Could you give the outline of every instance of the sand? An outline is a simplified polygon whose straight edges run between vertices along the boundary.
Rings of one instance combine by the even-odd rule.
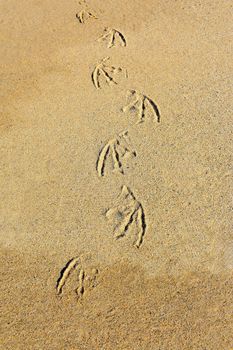
[[[86,350],[233,350],[233,332],[233,251],[231,186],[232,144],[232,2],[216,0],[157,0],[99,1],[10,0],[1,2],[1,50],[2,62],[1,79],[0,156],[1,196],[0,232],[1,244],[1,349],[8,350]]]

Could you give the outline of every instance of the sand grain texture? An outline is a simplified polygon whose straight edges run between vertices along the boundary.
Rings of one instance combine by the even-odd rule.
[[[0,2],[2,45],[0,144],[1,211],[0,215],[2,316],[1,323],[1,349],[66,350],[232,350],[233,279],[232,192],[232,58],[232,1],[115,0],[65,1],[10,0]]]

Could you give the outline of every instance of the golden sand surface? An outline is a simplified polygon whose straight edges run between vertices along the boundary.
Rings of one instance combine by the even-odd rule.
[[[232,178],[232,78],[233,74],[232,45],[233,2],[226,0],[117,0],[61,1],[47,0],[2,0],[0,4],[1,22],[1,79],[0,158],[1,196],[0,228],[1,258],[1,350],[233,350],[233,291]]]

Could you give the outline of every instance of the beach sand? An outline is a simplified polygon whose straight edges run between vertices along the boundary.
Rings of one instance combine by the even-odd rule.
[[[2,45],[0,140],[1,212],[0,216],[2,329],[0,349],[7,350],[218,350],[233,350],[233,282],[232,187],[232,59],[232,2],[216,0],[157,0],[99,1],[9,0],[0,3]]]

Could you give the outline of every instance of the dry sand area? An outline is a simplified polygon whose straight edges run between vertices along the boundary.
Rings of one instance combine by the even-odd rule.
[[[232,92],[233,62],[232,58],[233,2],[229,0],[21,0],[1,0],[1,50],[0,185],[1,289],[1,350],[233,350],[233,261],[232,208]]]

